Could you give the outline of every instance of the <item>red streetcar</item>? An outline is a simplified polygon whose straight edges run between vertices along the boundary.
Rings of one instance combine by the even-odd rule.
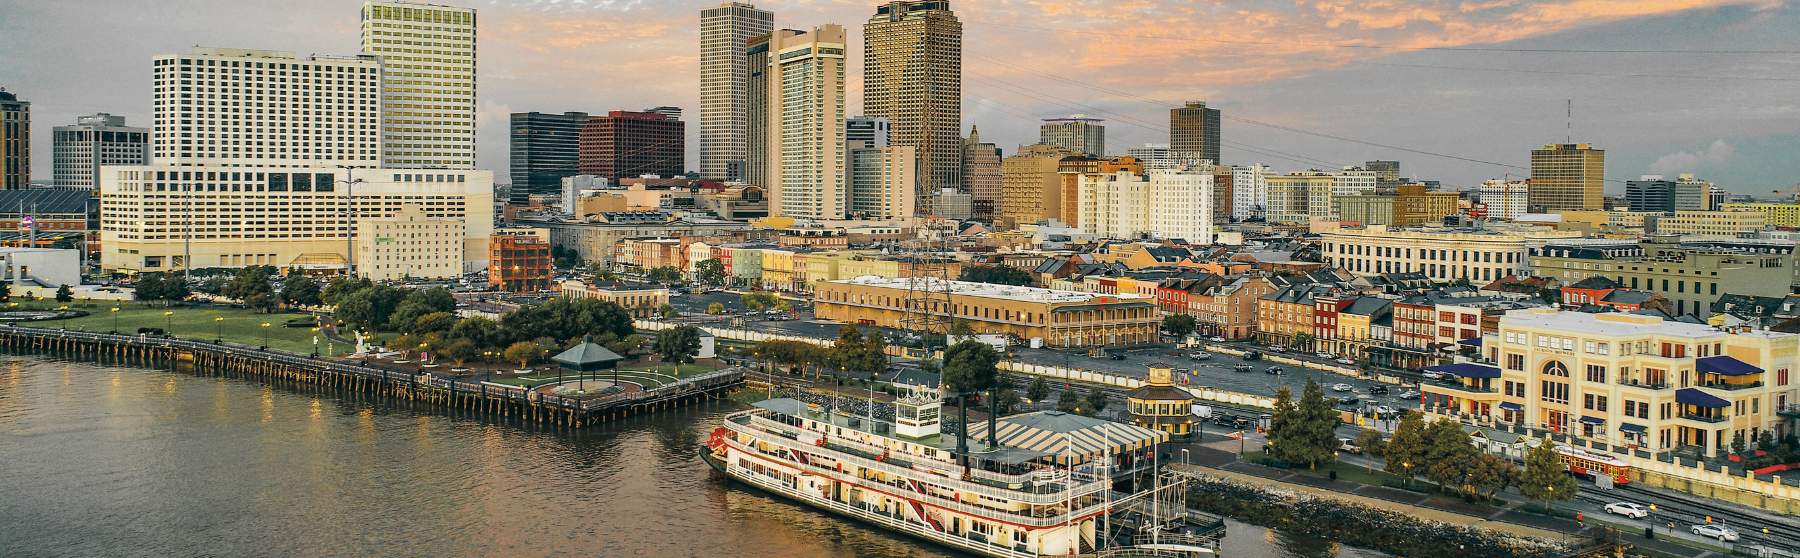
[[[1629,465],[1621,459],[1611,456],[1599,454],[1567,446],[1556,446],[1556,450],[1559,454],[1570,472],[1585,476],[1598,476],[1602,475],[1610,477],[1615,485],[1621,485],[1630,482]]]

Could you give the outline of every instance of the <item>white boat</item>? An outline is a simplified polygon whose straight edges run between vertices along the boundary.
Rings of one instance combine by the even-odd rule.
[[[994,425],[999,445],[986,442],[986,422],[971,426],[967,453],[957,454],[955,437],[938,435],[939,399],[930,393],[900,399],[896,421],[874,421],[790,399],[773,399],[757,403],[756,408],[727,415],[711,436],[704,457],[711,466],[734,478],[821,509],[981,555],[1008,558],[1091,554],[1106,547],[1105,534],[1122,528],[1109,522],[1113,480],[1154,470],[1156,444],[1168,441],[1167,433],[1049,410],[1003,418]]]

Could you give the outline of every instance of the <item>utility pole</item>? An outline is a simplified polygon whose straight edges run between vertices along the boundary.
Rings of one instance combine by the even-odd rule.
[[[184,282],[191,281],[191,250],[192,228],[191,211],[193,204],[193,184],[185,184],[184,189],[186,194],[184,202],[184,217],[186,232],[184,236]]]
[[[337,166],[346,171],[346,179],[342,181],[346,187],[346,256],[347,266],[346,273],[347,279],[356,279],[354,257],[355,257],[354,220],[356,204],[353,192],[355,184],[362,181],[353,178],[354,167],[343,165]]]

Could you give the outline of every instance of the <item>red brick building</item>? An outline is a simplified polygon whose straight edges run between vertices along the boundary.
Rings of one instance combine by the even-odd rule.
[[[498,289],[513,292],[529,292],[550,289],[553,266],[550,244],[547,239],[547,229],[497,229],[490,237],[490,262],[488,284]]]
[[[615,181],[650,174],[671,178],[681,177],[684,173],[685,141],[684,122],[672,119],[663,114],[646,112],[612,111],[603,117],[592,117],[580,133],[579,169],[582,174],[601,176]]]

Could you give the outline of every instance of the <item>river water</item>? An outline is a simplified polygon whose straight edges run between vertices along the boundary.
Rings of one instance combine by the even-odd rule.
[[[722,478],[697,458],[716,417],[739,407],[725,400],[574,431],[300,386],[272,386],[251,380],[25,356],[0,355],[0,557],[361,556],[881,557],[966,555],[814,511]],[[1232,522],[1222,555],[1234,558],[1374,557],[1380,554]]]

